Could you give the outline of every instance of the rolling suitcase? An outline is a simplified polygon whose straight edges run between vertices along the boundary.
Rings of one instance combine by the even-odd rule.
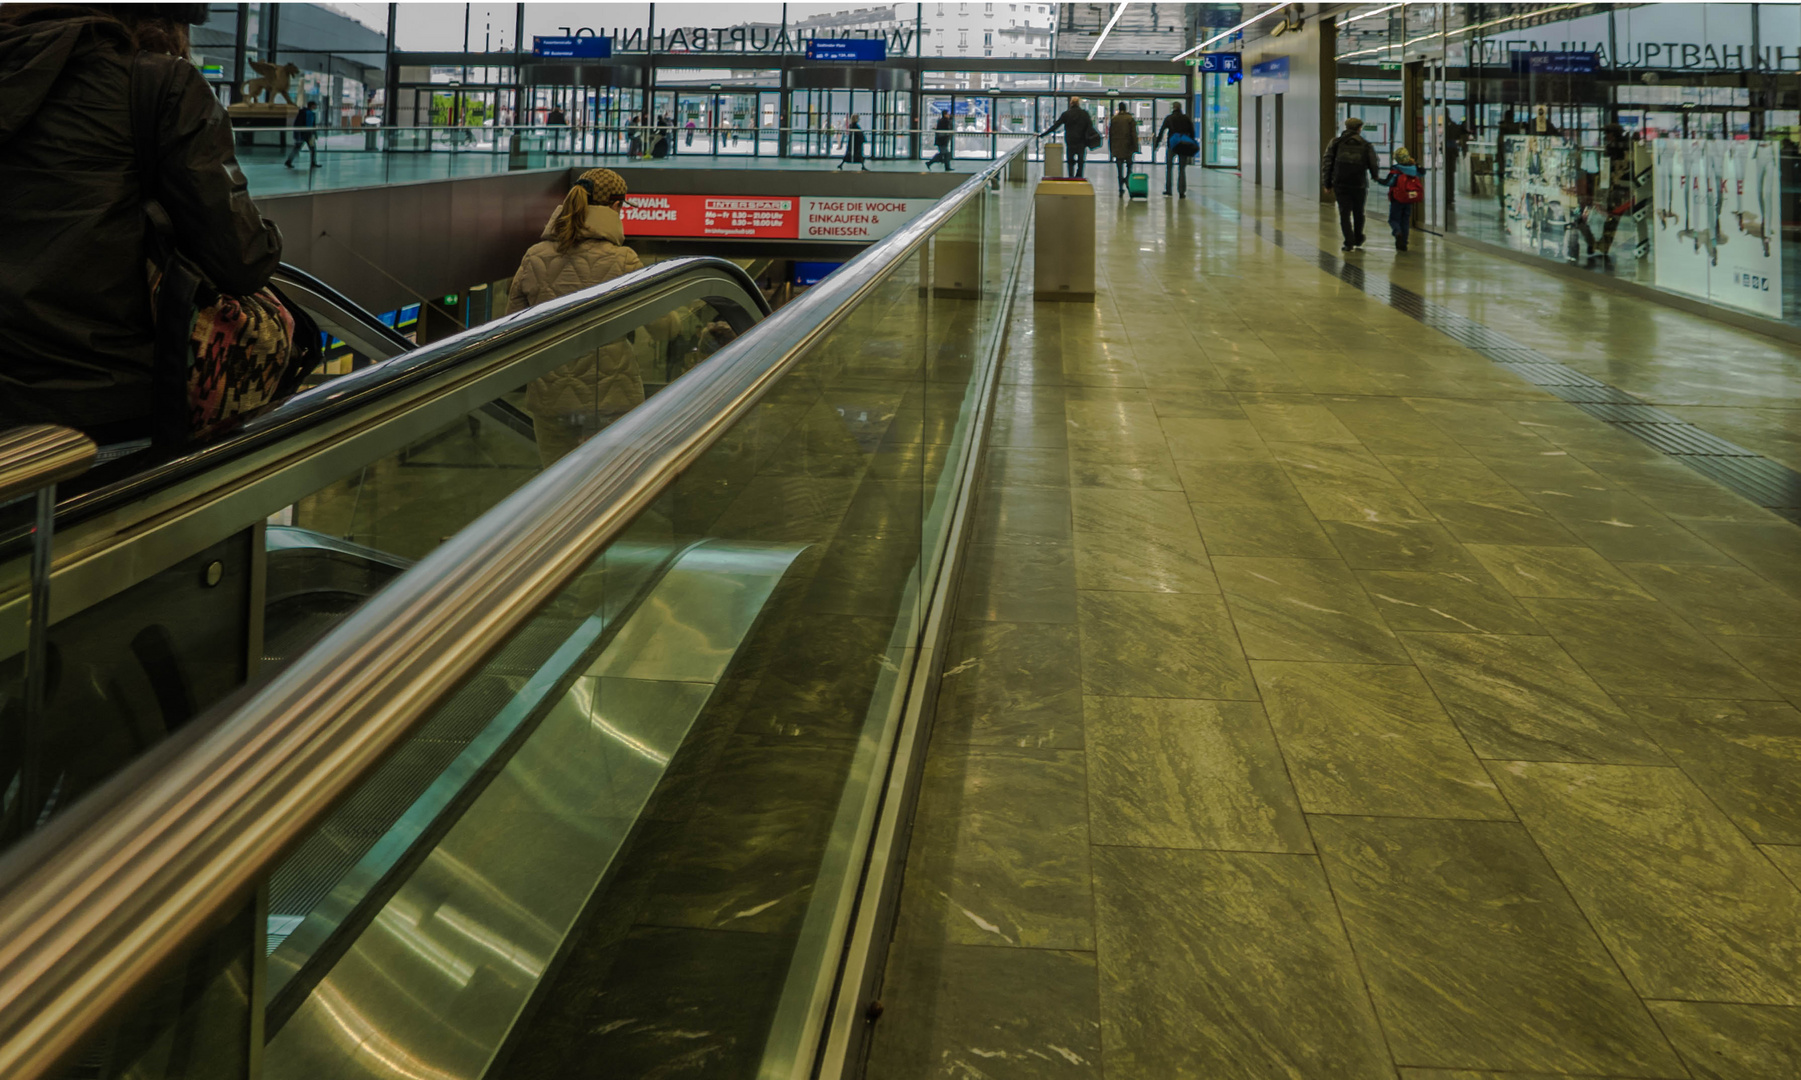
[[[1148,198],[1148,175],[1144,173],[1130,173],[1127,178],[1127,190],[1131,199]]]

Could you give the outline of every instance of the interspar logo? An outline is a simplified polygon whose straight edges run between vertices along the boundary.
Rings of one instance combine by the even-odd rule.
[[[794,209],[794,201],[789,199],[753,198],[716,198],[708,197],[705,203],[705,209],[709,211],[736,211],[755,212],[759,211],[784,213]]]

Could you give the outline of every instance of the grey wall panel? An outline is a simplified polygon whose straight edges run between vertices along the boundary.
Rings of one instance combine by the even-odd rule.
[[[567,189],[568,172],[556,169],[377,187],[324,191],[258,199],[262,212],[283,228],[285,260],[324,279],[370,310],[385,311],[428,297],[462,291],[475,284],[509,276]]]

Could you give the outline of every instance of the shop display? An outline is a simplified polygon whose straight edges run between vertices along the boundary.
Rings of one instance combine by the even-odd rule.
[[[1782,316],[1781,255],[1777,239],[1779,168],[1776,143],[1744,140],[1662,138],[1653,142],[1655,275],[1657,286],[1775,318]]]

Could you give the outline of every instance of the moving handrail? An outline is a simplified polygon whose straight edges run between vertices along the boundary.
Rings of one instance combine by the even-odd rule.
[[[416,348],[412,341],[325,282],[296,267],[282,262],[272,279],[290,299],[299,298],[321,329],[341,338],[362,354],[377,360],[385,360]]]
[[[51,425],[30,425],[0,431],[0,503],[4,503],[81,474],[92,462],[96,449],[92,440],[78,431]]]
[[[59,534],[53,621],[67,617],[319,489],[321,485],[452,421],[568,361],[553,354],[579,340],[601,344],[665,313],[696,302],[719,303],[741,333],[769,311],[768,300],[740,266],[717,258],[681,258],[661,263],[421,347],[303,391],[226,439],[59,500],[56,513]],[[0,536],[0,551],[22,559],[26,529]],[[0,612],[23,601],[22,595],[0,592]],[[0,656],[6,655],[8,620],[0,619]]]
[[[246,895],[254,881],[367,774],[662,491],[757,403],[763,394],[999,175],[1011,153],[719,353],[573,452],[434,551],[258,692],[231,710],[217,709],[190,725],[191,731],[95,791],[65,816],[0,859],[0,1075],[26,1080],[45,1074],[162,962]]]

